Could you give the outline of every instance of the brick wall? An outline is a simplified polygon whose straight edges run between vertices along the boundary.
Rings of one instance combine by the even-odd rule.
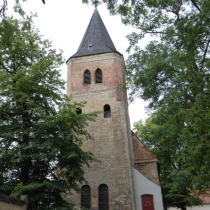
[[[75,58],[69,61],[68,66],[67,95],[73,95],[73,100],[80,102],[81,101],[87,101],[86,105],[81,112],[86,113],[96,111],[101,111],[102,113],[98,115],[95,122],[90,122],[87,129],[94,139],[93,141],[85,141],[83,145],[84,150],[93,152],[94,156],[101,162],[95,162],[91,164],[90,168],[85,169],[86,178],[91,188],[91,209],[95,210],[98,209],[98,186],[101,184],[106,184],[109,189],[109,209],[131,210],[135,210],[133,180],[131,169],[131,167],[134,163],[133,154],[132,142],[130,130],[130,126],[128,116],[128,108],[126,92],[124,87],[125,83],[124,72],[124,62],[122,56],[115,53],[108,53],[105,54]],[[103,79],[103,83],[96,84],[94,79],[95,71],[99,67],[102,71]],[[91,74],[91,84],[85,85],[83,83],[83,74],[86,69],[90,70]],[[109,104],[111,108],[111,118],[104,118],[103,108],[105,104]],[[80,205],[80,195],[74,194],[72,195],[68,195],[66,199]]]
[[[143,163],[135,163],[135,168],[143,175],[148,179],[154,183],[158,185],[160,185],[159,180],[159,178],[157,168],[157,162],[147,162]]]
[[[135,163],[135,168],[143,175],[148,179],[154,183],[158,185],[160,185],[159,180],[159,178],[157,166],[158,161],[156,158],[146,147],[139,139],[135,134],[136,133],[132,132],[132,136],[133,148]]]

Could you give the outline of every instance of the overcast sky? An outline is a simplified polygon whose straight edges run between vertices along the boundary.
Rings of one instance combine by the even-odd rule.
[[[40,34],[45,38],[51,40],[54,48],[63,50],[63,55],[66,60],[72,55],[76,52],[82,39],[91,17],[94,11],[94,7],[91,5],[86,5],[81,3],[82,0],[45,0],[47,4],[43,4],[41,0],[28,0],[28,2],[23,4],[24,6],[24,10],[28,11],[37,12],[38,16],[34,20],[36,27],[40,30]],[[130,33],[131,33],[133,29],[122,24],[119,16],[110,16],[110,15],[105,5],[100,5],[98,8],[99,13],[107,29],[116,48],[119,52],[123,54],[125,59],[127,58],[126,50],[128,43],[125,36]],[[129,110],[131,125],[136,121],[143,119],[147,117],[144,110],[146,103],[140,100],[141,99],[136,99],[133,104],[129,104]],[[66,64],[64,64],[61,69],[62,69],[62,77],[66,82],[67,69]],[[14,0],[9,0],[8,4],[10,8],[12,7]],[[9,14],[13,13],[11,9],[8,10]]]

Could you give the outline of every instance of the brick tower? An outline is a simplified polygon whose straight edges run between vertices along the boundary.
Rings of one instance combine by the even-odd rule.
[[[86,106],[82,109],[82,113],[97,111],[103,112],[96,117],[96,122],[90,122],[87,129],[95,140],[84,142],[83,149],[87,151],[91,151],[100,162],[93,162],[90,167],[86,169],[85,174],[88,183],[81,186],[84,194],[80,195],[75,193],[67,198],[79,206],[81,206],[95,210],[136,210],[134,187],[133,168],[135,164],[129,118],[128,113],[128,108],[127,97],[125,87],[125,81],[124,60],[122,55],[116,49],[96,8],[77,52],[67,60],[68,69],[67,82],[67,94],[72,96],[74,101],[87,101]]]

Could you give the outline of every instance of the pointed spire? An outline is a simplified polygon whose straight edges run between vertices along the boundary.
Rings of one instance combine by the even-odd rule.
[[[97,54],[99,54],[111,52],[116,52],[121,55],[116,49],[112,41],[104,24],[99,14],[97,9],[95,9],[89,24],[82,40],[77,52],[72,56],[71,57],[71,58],[85,56]]]

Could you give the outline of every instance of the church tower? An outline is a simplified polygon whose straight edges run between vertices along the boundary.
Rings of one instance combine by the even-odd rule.
[[[95,10],[77,52],[67,60],[68,69],[67,80],[67,95],[72,95],[74,101],[86,101],[87,103],[81,112],[86,113],[96,111],[101,111],[101,114],[98,115],[95,122],[90,122],[87,128],[94,140],[90,141],[85,141],[82,148],[87,151],[91,151],[100,162],[95,162],[91,163],[90,167],[85,170],[85,176],[88,183],[81,186],[83,194],[74,194],[69,197],[70,201],[78,205],[94,210],[136,210],[133,170],[134,164],[134,156],[132,138],[129,119],[127,98],[125,84],[125,77],[124,60],[122,54],[117,51],[96,8]]]

